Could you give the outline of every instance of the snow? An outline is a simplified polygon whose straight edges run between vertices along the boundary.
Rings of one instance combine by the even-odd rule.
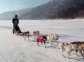
[[[1,36],[0,41],[0,62],[84,62],[84,59],[81,57],[83,56],[77,57],[73,51],[71,54],[71,59],[63,58],[62,53],[61,55],[61,50],[56,48],[56,42],[55,44],[54,42],[52,47],[50,44],[47,44],[47,48],[45,48],[45,47],[41,45],[42,46],[37,46],[37,44],[31,36],[30,41],[29,41],[26,39],[25,41],[23,37],[14,35],[13,33],[12,35],[12,25],[11,20],[7,20],[9,21],[0,21],[0,38]],[[74,41],[78,40],[82,41],[84,40],[83,36],[84,38],[84,19],[80,19],[66,20],[58,19],[60,20],[20,20],[20,24],[19,25],[21,29],[21,31],[30,31],[31,35],[33,31],[37,31],[39,30],[41,34],[46,34],[50,33],[54,32],[52,33],[57,33],[60,37],[61,38],[57,41],[64,42]]]

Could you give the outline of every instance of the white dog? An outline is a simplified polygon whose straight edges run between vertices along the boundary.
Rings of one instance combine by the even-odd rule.
[[[51,42],[51,46],[52,44],[53,41],[55,41],[56,43],[59,38],[59,36],[58,35],[54,33],[49,33],[51,34],[48,34],[47,38],[47,42]]]
[[[68,56],[68,58],[70,58],[70,54],[72,51],[76,51],[75,52],[78,57],[77,53],[79,49],[79,45],[75,42],[76,43],[70,42],[66,43],[68,42],[62,42],[64,43],[59,43],[57,47],[57,48],[61,48],[62,49],[62,53],[63,57],[65,57],[63,53],[65,50],[67,52]]]

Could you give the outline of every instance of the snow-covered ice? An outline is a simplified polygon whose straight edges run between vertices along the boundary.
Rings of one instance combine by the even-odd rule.
[[[63,58],[61,52],[61,50],[56,48],[56,46],[54,43],[52,47],[51,48],[50,44],[47,44],[47,48],[46,48],[43,46],[37,46],[37,43],[35,41],[34,42],[32,38],[30,38],[31,41],[30,42],[26,40],[25,42],[23,38],[24,37],[17,36],[13,34],[12,33],[12,24],[11,20],[7,21],[0,21],[0,62],[84,62],[84,60],[81,56],[79,57],[76,56],[74,52],[72,52],[71,57],[72,59]],[[21,29],[21,31],[30,31],[31,35],[33,31],[37,31],[39,30],[41,34],[45,34],[52,33],[52,32],[57,33],[60,37],[59,41],[62,42],[74,41],[78,40],[81,41],[79,40],[83,41],[84,39],[84,19],[78,19],[68,20],[64,20],[58,19],[60,20],[20,20],[20,24],[19,25]]]

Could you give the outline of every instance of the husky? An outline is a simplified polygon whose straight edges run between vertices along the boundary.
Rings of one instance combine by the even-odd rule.
[[[27,37],[29,41],[30,32],[28,31],[25,32],[22,32],[17,35],[19,35],[24,37],[24,39],[25,41]]]
[[[36,36],[37,44],[39,47],[39,43],[40,41],[43,46],[43,42],[46,49],[46,44],[45,44],[47,40],[47,37],[44,35],[38,35]]]
[[[52,45],[53,40],[54,41],[58,43],[57,41],[59,38],[58,34],[52,33],[51,33],[47,35],[47,42],[51,42],[51,47]]]
[[[65,57],[63,53],[65,50],[68,54],[68,58],[70,58],[70,54],[72,51],[76,51],[75,52],[78,57],[77,53],[79,52],[83,57],[84,59],[84,53],[83,55],[84,49],[84,42],[62,42],[64,43],[59,43],[57,47],[57,48],[61,49],[60,48],[62,49],[62,53],[63,57]]]
[[[33,36],[39,35],[40,34],[39,31],[34,31],[33,34]]]

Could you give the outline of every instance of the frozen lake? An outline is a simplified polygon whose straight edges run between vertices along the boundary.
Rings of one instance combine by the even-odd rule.
[[[42,46],[38,47],[40,46],[37,46],[36,42],[32,42],[24,41],[23,37],[17,36],[12,34],[12,21],[10,20],[6,21],[0,21],[0,38],[1,36],[0,41],[0,62],[84,62],[84,59],[82,57],[78,57],[74,55],[76,54],[72,53],[71,57],[75,59],[69,59],[69,60],[65,58],[63,58],[61,54],[61,50],[54,48],[57,46],[46,48],[45,48]],[[45,34],[46,32],[46,34],[51,33],[57,33],[60,37],[59,41],[63,42],[64,40],[64,42],[69,41],[73,41],[80,40],[84,41],[84,19],[78,19],[68,20],[64,20],[58,19],[60,20],[20,20],[19,26],[20,26],[21,31],[30,31],[31,35],[33,31],[35,31],[39,30],[41,34]]]
[[[69,37],[68,39],[72,38],[70,39],[75,40],[84,40],[84,19],[78,19],[68,20],[64,20],[58,19],[60,20],[20,20],[20,24],[19,25],[21,30],[24,31],[30,31],[32,33],[34,31],[38,31],[38,30],[42,33],[56,33],[60,35],[65,35]],[[12,30],[12,25],[11,20],[9,21],[0,21],[0,26],[5,28],[9,28],[10,29],[11,28]]]

